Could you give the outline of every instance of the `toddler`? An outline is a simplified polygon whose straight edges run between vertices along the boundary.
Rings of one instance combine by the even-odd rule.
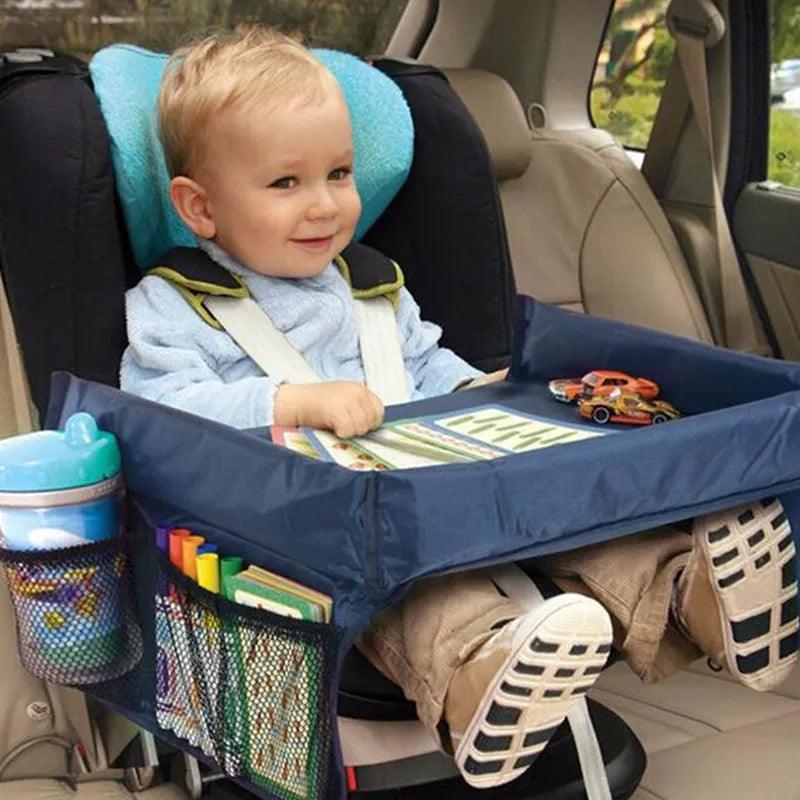
[[[152,274],[127,294],[129,345],[120,368],[122,389],[240,428],[277,425],[323,427],[343,437],[363,434],[382,424],[383,404],[365,385],[351,289],[333,261],[352,240],[361,206],[353,179],[353,148],[348,110],[335,77],[298,42],[264,28],[250,27],[212,36],[177,52],[168,65],[158,101],[160,132],[171,176],[171,201],[207,256],[245,282],[254,300],[324,382],[303,384],[264,374],[226,332],[208,325],[168,282]],[[453,755],[466,782],[475,787],[493,787],[516,778],[534,762],[577,698],[591,687],[610,652],[613,614],[617,643],[643,679],[661,678],[704,652],[757,688],[773,687],[795,663],[797,626],[791,536],[776,501],[696,521],[693,535],[664,529],[535,562],[568,591],[526,611],[501,593],[483,570],[420,580],[402,602],[382,613],[358,641],[363,653],[416,703],[420,718]],[[505,371],[484,376],[450,351],[438,346],[441,329],[420,319],[419,309],[407,290],[400,289],[395,316],[412,399],[435,396],[467,385],[504,379]],[[757,564],[769,552],[770,564]]]

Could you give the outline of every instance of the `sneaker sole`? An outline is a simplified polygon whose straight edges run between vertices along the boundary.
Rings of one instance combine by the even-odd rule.
[[[744,684],[761,691],[772,689],[788,676],[798,659],[798,586],[796,572],[795,547],[787,518],[780,500],[770,499],[703,519],[699,539],[705,553],[712,585],[717,596],[728,669]]]
[[[592,687],[608,658],[611,649],[612,629],[609,615],[598,602],[580,595],[565,594],[550,599],[537,609],[515,634],[509,657],[482,698],[477,711],[455,752],[455,761],[465,781],[475,788],[491,788],[514,780],[533,764],[563,721],[575,701]]]

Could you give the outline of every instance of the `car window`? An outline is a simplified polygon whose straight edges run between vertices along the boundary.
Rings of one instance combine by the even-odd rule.
[[[598,385],[598,383],[602,383],[602,381],[599,381],[598,376],[594,373],[590,373],[585,375],[583,379],[584,383],[591,387]]]
[[[768,178],[800,189],[800,4],[795,0],[770,0],[771,21],[770,126],[768,168]]]
[[[0,47],[36,44],[68,52],[87,59],[100,48],[116,42],[129,42],[157,51],[168,51],[209,29],[230,27],[240,22],[259,21],[302,36],[307,45],[340,49],[360,55],[383,52],[408,0],[349,0],[345,2],[320,2],[316,0],[117,0],[0,0]]]
[[[609,17],[603,44],[599,52],[589,95],[590,116],[595,126],[605,129],[627,148],[644,150],[648,143],[655,116],[674,52],[674,41],[666,28],[666,11],[670,0],[616,0]]]

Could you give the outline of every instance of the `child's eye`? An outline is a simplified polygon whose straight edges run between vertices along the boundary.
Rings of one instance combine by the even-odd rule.
[[[351,168],[347,167],[341,167],[332,171],[329,175],[330,180],[338,181],[345,180],[352,172]]]
[[[297,184],[297,179],[293,176],[286,176],[280,178],[276,180],[271,184],[269,188],[288,189],[294,188]]]

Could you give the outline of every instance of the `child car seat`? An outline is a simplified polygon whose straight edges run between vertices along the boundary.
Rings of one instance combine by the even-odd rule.
[[[86,72],[78,61],[45,59],[37,64],[6,64],[0,75],[0,148],[5,153],[0,174],[0,260],[34,401],[42,414],[47,406],[49,373],[58,369],[114,385],[124,341],[123,288],[136,277],[114,193],[108,138]],[[410,106],[416,130],[415,163],[408,181],[367,240],[399,260],[425,316],[446,326],[449,346],[481,367],[491,368],[507,361],[510,341],[510,313],[513,285],[501,213],[484,143],[471,118],[436,69],[379,64],[398,82]],[[397,687],[382,678],[356,651],[351,651],[341,683],[340,728],[353,789],[375,798],[432,796],[432,792],[473,796],[456,775],[453,761],[438,752],[414,717],[414,710]],[[535,767],[518,782],[483,797],[567,799],[586,796],[574,747],[566,727],[556,736]],[[618,717],[597,704],[590,704],[614,798],[631,795],[644,769],[644,753],[629,728]],[[448,176],[446,194],[434,177],[437,172]]]

